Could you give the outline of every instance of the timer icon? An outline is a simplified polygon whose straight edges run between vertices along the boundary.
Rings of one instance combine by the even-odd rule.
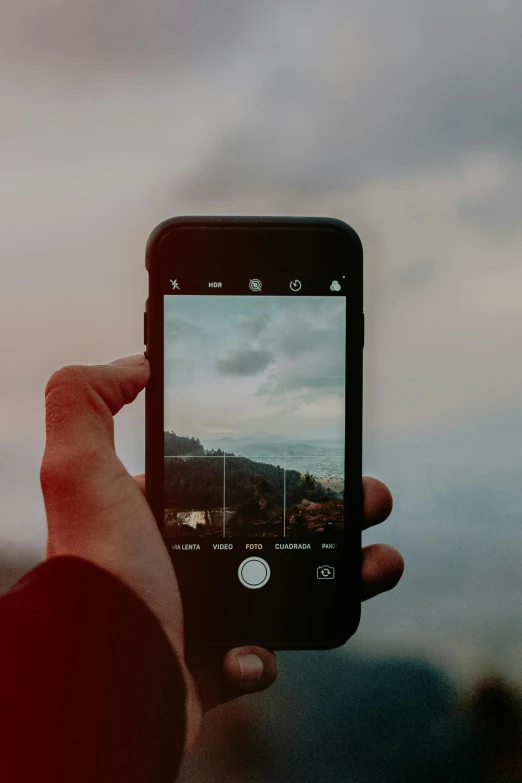
[[[301,289],[302,285],[300,280],[297,279],[290,282],[290,288],[293,292],[297,292]]]

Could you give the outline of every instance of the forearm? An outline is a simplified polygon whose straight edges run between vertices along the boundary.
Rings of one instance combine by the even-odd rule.
[[[0,779],[16,783],[38,780],[83,782],[172,783],[179,768],[185,736],[185,689],[178,661],[155,616],[134,593],[108,573],[78,558],[55,558],[30,571],[0,602],[0,679],[2,722],[0,757]]]

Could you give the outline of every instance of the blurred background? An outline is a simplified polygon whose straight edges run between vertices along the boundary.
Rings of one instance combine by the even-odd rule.
[[[356,227],[365,248],[365,472],[388,483],[396,504],[389,522],[364,534],[364,543],[387,541],[401,550],[407,567],[398,588],[365,604],[358,634],[342,649],[325,653],[282,653],[280,681],[268,692],[225,707],[208,716],[199,746],[185,761],[181,781],[279,782],[522,781],[522,575],[522,413],[521,409],[522,173],[522,9],[518,0],[353,0],[257,0],[75,0],[3,0],[0,25],[1,139],[0,219],[2,373],[0,417],[0,584],[3,591],[44,555],[45,523],[38,469],[44,446],[44,387],[53,370],[70,363],[99,363],[142,350],[142,311],[148,288],[143,253],[149,232],[164,218],[183,214],[302,215],[338,217]],[[144,470],[144,400],[142,395],[115,423],[118,452],[131,472]]]

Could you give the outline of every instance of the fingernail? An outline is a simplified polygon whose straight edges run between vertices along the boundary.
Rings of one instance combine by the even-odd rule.
[[[146,359],[145,354],[142,353],[124,357],[113,361],[109,364],[116,366],[134,366],[141,365],[145,364]]]
[[[241,678],[242,682],[253,682],[259,680],[263,673],[263,662],[256,654],[246,654],[244,655],[239,655],[238,658],[240,668]]]

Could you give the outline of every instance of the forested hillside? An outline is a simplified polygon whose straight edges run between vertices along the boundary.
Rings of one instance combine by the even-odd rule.
[[[342,496],[321,484],[314,475],[293,470],[285,470],[281,467],[239,456],[220,450],[205,450],[199,439],[180,436],[168,431],[165,435],[165,456],[179,458],[165,458],[165,509],[169,509],[168,518],[172,519],[172,513],[193,510],[209,510],[213,519],[216,511],[225,507],[232,515],[228,523],[231,530],[247,525],[265,524],[268,530],[271,525],[281,525],[286,506],[286,515],[289,524],[308,525],[319,528],[332,524],[336,526],[342,524]]]

